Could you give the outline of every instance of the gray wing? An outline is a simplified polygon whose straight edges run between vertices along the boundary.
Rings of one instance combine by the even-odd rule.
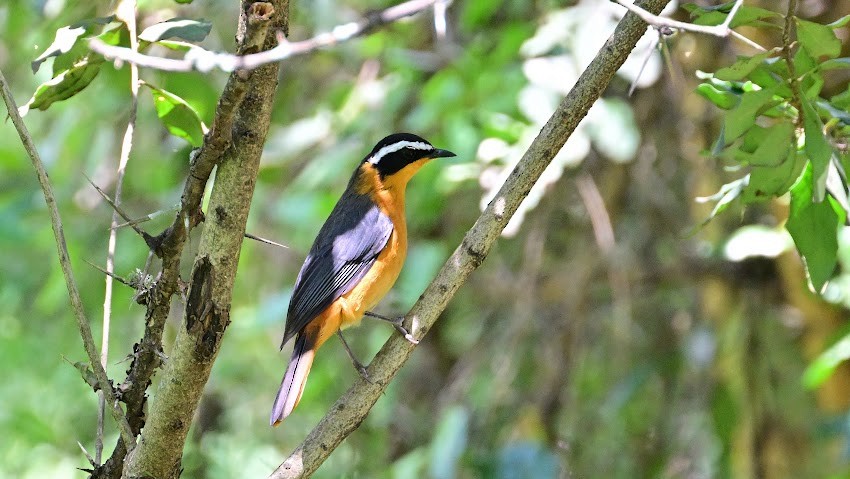
[[[321,229],[302,267],[295,284],[288,311],[284,335],[281,347],[334,301],[351,290],[368,271],[387,243],[393,230],[393,225],[389,217],[382,213],[368,196],[346,191]]]

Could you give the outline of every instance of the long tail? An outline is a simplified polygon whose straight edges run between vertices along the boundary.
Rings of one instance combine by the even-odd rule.
[[[296,338],[292,355],[272,409],[270,424],[275,427],[292,412],[300,400],[312,365],[317,348],[314,341],[302,332]]]

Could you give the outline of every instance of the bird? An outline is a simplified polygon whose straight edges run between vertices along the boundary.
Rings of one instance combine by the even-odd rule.
[[[365,376],[365,368],[355,359],[339,330],[359,324],[364,314],[388,321],[410,341],[417,342],[402,326],[403,317],[394,319],[370,312],[390,290],[401,271],[407,252],[407,228],[405,214],[405,193],[408,182],[421,167],[433,159],[457,156],[450,151],[434,147],[430,142],[412,133],[394,133],[380,140],[363,159],[353,173],[345,190],[320,230],[297,276],[288,309],[281,349],[294,337],[294,347],[271,412],[270,425],[276,426],[291,413],[300,401],[316,352],[332,335],[337,334],[360,372]]]

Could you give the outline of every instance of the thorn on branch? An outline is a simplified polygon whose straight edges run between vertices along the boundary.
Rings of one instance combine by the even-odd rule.
[[[93,457],[90,454],[81,443],[80,441],[77,441],[77,444],[87,459],[91,466],[96,467],[97,467],[97,464]],[[94,472],[92,471],[85,471],[88,472]]]
[[[102,189],[91,180],[88,176],[84,175],[90,184],[113,209],[116,213],[124,219],[127,225],[132,227],[134,231],[142,237],[150,249],[152,248],[151,243],[154,238],[149,234],[136,225],[136,223],[131,219],[127,215],[120,206],[115,203]]]
[[[263,243],[275,246],[286,249],[289,249],[289,247],[280,243],[248,233],[246,232],[244,235],[244,237]]]

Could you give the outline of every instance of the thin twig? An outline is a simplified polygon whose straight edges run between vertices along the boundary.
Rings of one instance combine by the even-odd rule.
[[[367,33],[381,26],[418,13],[434,5],[439,0],[411,0],[368,16],[360,21],[336,26],[331,32],[323,33],[305,41],[290,42],[281,36],[276,47],[262,52],[243,55],[237,55],[207,51],[199,47],[194,47],[187,52],[183,59],[171,59],[146,55],[128,48],[109,45],[96,38],[89,39],[90,49],[108,58],[124,61],[144,67],[166,71],[185,72],[196,70],[203,72],[219,69],[228,72],[242,69],[251,70],[263,65],[280,61],[344,42]]]
[[[113,272],[108,271],[105,269],[87,260],[84,260],[85,262],[105,275],[110,277],[129,287],[135,288],[132,283],[128,280],[118,275]]]
[[[93,458],[90,454],[85,448],[80,441],[76,441],[79,447],[91,465],[96,467],[98,465],[97,460],[98,459]]]
[[[0,90],[6,105],[8,113],[33,164],[49,211],[61,266],[72,306],[86,353],[92,364],[92,368],[103,391],[124,442],[131,450],[135,445],[135,440],[123,411],[117,401],[115,392],[100,361],[99,355],[93,339],[92,333],[72,270],[63,228],[57,205],[47,173],[31,137],[23,121],[3,73],[0,70]]]
[[[623,7],[636,14],[647,23],[655,28],[666,27],[681,30],[707,34],[719,37],[724,37],[731,36],[747,44],[752,47],[761,51],[766,51],[766,49],[757,43],[747,38],[731,29],[730,25],[736,13],[743,3],[743,0],[737,0],[726,19],[722,24],[714,26],[697,25],[679,21],[653,14],[638,6],[625,0],[614,0]]]
[[[120,216],[117,209],[121,202],[123,182],[130,153],[132,149],[138,102],[139,80],[139,71],[138,66],[130,64],[130,86],[131,100],[128,123],[123,137],[116,176],[114,196],[114,207],[111,222],[112,227],[118,224]],[[101,352],[101,366],[106,367],[108,359],[114,270],[114,262],[117,239],[117,230],[110,227],[106,261]],[[138,51],[137,27],[135,18],[136,8],[136,0],[122,0],[117,7],[117,17],[124,22],[128,29],[130,46],[131,51]],[[103,446],[105,401],[102,391],[98,391],[98,401],[97,431],[95,446],[95,465],[101,465]]]
[[[131,226],[134,231],[142,237],[149,246],[155,245],[155,238],[136,225],[142,221],[131,220],[125,211],[102,189],[90,179],[87,175],[83,174],[92,186],[100,195],[113,209],[113,220],[110,229],[114,231],[121,226],[126,225]],[[115,215],[125,220],[127,223],[118,224]]]

